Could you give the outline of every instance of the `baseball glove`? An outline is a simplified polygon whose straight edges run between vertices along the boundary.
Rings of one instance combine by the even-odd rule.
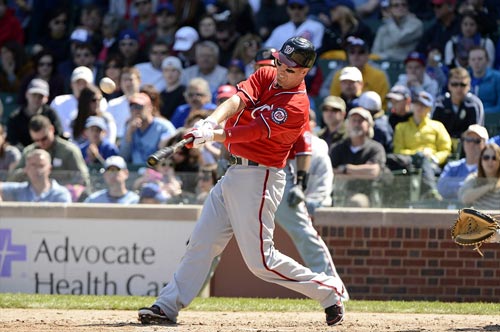
[[[497,231],[500,230],[500,222],[492,216],[483,213],[471,208],[465,208],[458,211],[460,212],[451,230],[451,236],[455,243],[464,246],[475,246],[474,250],[476,250],[482,257],[483,255],[480,250],[480,246],[485,242],[487,242],[497,235]]]

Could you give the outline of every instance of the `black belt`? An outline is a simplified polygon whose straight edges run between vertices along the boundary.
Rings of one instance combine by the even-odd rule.
[[[229,157],[229,161],[231,165],[235,165],[254,166],[259,166],[262,165],[257,162],[244,158],[239,157],[232,155]]]

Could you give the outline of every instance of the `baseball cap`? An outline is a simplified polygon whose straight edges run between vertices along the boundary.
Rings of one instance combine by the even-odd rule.
[[[73,42],[81,43],[85,43],[89,42],[91,38],[89,33],[86,29],[82,28],[77,28],[71,33],[70,37],[70,41]]]
[[[355,6],[353,1],[349,0],[326,0],[326,4],[329,9],[333,9],[337,7],[338,6],[343,6],[347,7],[353,11],[355,11]]]
[[[34,94],[40,94],[43,96],[48,97],[49,95],[49,85],[45,80],[37,78],[31,80],[29,84],[27,89],[27,93]]]
[[[162,69],[169,67],[172,67],[180,72],[184,71],[183,70],[182,64],[180,59],[174,56],[167,56],[162,62]]]
[[[323,110],[323,107],[326,106],[333,108],[338,109],[345,113],[346,111],[346,106],[345,102],[342,98],[335,96],[327,96],[324,100],[320,107],[321,110]]]
[[[480,138],[486,140],[484,141],[488,141],[489,137],[489,136],[488,132],[486,128],[480,125],[476,124],[473,124],[468,127],[468,128],[463,134],[462,136],[464,137],[465,136],[469,133],[473,133],[477,134]]]
[[[124,29],[126,30],[122,30],[119,35],[118,41],[126,40],[129,39],[137,41],[139,40],[139,37],[135,30],[129,29]]]
[[[108,157],[105,161],[104,166],[104,167],[106,170],[112,166],[119,168],[120,170],[127,169],[127,165],[125,161],[121,156],[116,155]]]
[[[157,14],[163,11],[166,11],[171,14],[175,14],[175,9],[172,3],[168,2],[164,3],[161,3],[157,5],[155,13]]]
[[[367,91],[363,93],[362,93],[358,99],[358,106],[363,108],[371,112],[377,112],[381,110],[382,108],[382,103],[379,94],[374,91]]]
[[[74,82],[80,79],[86,80],[85,81],[90,84],[94,81],[94,76],[90,68],[89,68],[85,66],[79,66],[73,70],[71,77],[71,82]]]
[[[245,73],[245,65],[242,60],[238,59],[232,59],[227,66],[227,68],[232,67],[237,67],[241,72]]]
[[[89,128],[93,126],[97,127],[104,131],[108,130],[107,129],[107,126],[105,121],[104,118],[103,118],[99,116],[91,116],[89,117],[88,117],[85,124],[85,128]]]
[[[390,92],[386,95],[386,98],[394,99],[399,101],[407,98],[411,96],[410,90],[405,86],[403,85],[396,85],[391,88]]]
[[[259,50],[258,50],[255,57],[255,63],[261,65],[268,65],[275,66],[275,60],[274,62],[273,52],[277,52],[277,49],[273,48],[263,48]]]
[[[160,203],[166,203],[168,198],[161,188],[157,183],[149,182],[150,183],[146,183],[141,187],[140,194],[140,198],[152,198],[159,202]]]
[[[427,107],[432,107],[434,103],[434,99],[432,95],[429,93],[425,91],[422,91],[418,93],[414,99],[415,104],[416,103],[420,103]]]
[[[339,79],[340,81],[347,80],[363,82],[363,79],[361,71],[356,67],[352,67],[348,66],[343,68],[340,73]]]
[[[373,118],[370,112],[367,110],[361,107],[356,107],[352,109],[351,109],[348,114],[348,118],[352,117],[352,115],[357,114],[366,120],[372,128],[374,125],[374,123]]]
[[[299,5],[304,6],[308,6],[308,1],[306,0],[288,0],[288,5],[296,4]]]
[[[149,105],[151,104],[151,100],[149,96],[146,94],[142,92],[138,93],[136,93],[129,97],[129,104],[136,104],[144,106]]]
[[[426,58],[424,54],[419,52],[415,52],[417,51],[413,52],[410,52],[406,58],[404,62],[404,64],[406,64],[411,61],[415,61],[418,62],[424,66],[426,66]]]
[[[186,51],[190,49],[193,45],[195,43],[199,40],[199,36],[197,31],[193,28],[189,26],[184,26],[177,30],[175,34],[175,41],[173,47],[173,51]]]
[[[216,99],[218,100],[222,98],[229,98],[233,96],[237,91],[236,87],[235,87],[231,85],[223,85],[219,87],[217,91],[217,95]]]
[[[448,3],[449,4],[456,4],[456,0],[432,0],[432,4],[435,4],[440,5]]]
[[[348,50],[348,48],[357,47],[355,46],[360,47],[366,50],[370,49],[369,48],[368,44],[365,41],[365,40],[359,37],[355,36],[350,36],[346,38],[346,40],[345,45]]]

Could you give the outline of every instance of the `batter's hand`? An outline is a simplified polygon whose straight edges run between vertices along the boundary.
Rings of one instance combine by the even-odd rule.
[[[214,137],[214,134],[213,129],[205,128],[201,127],[203,128],[193,128],[187,133],[183,136],[184,139],[192,137],[193,141],[190,143],[186,144],[187,149],[188,148],[197,148],[201,147],[204,143],[211,141],[213,141]]]
[[[296,184],[298,185],[295,185],[289,190],[287,198],[287,202],[290,207],[294,207],[298,205],[300,203],[305,200],[305,195],[300,184]]]
[[[213,118],[209,116],[207,118],[199,120],[193,125],[193,129],[205,128],[208,129],[215,129],[218,125],[218,124]]]

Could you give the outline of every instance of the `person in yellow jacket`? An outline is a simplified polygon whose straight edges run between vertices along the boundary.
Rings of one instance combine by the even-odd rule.
[[[440,168],[445,164],[451,152],[452,145],[450,136],[442,123],[438,121],[430,119],[429,115],[434,102],[432,95],[427,92],[421,91],[412,102],[413,116],[409,118],[406,122],[402,122],[396,125],[393,141],[394,147],[393,154],[389,155],[387,161],[387,165],[391,170],[400,169],[422,169],[422,176],[421,191],[424,199],[430,199],[443,200],[437,191],[436,176],[440,172]]]

